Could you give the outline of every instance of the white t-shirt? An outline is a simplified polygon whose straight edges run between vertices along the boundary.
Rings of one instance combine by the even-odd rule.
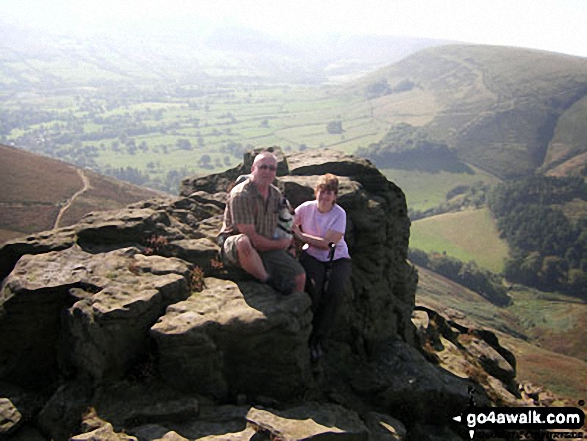
[[[306,202],[295,208],[296,223],[300,224],[304,233],[323,238],[330,229],[343,235],[343,237],[336,245],[334,260],[342,258],[350,258],[347,245],[344,239],[346,227],[346,211],[336,203],[328,213],[321,213],[318,209],[318,204],[316,200]],[[328,255],[330,250],[309,246],[307,250],[308,254],[323,262],[328,261]]]

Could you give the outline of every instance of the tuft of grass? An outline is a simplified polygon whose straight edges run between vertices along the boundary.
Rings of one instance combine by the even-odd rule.
[[[205,280],[205,275],[203,270],[200,266],[195,266],[191,271],[189,281],[190,288],[192,292],[199,292],[203,291],[206,287]]]

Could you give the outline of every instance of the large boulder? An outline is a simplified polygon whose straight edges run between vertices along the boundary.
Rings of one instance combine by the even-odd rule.
[[[308,341],[311,328],[310,298],[301,292],[286,296],[276,293],[269,286],[255,282],[238,282],[206,277],[203,291],[194,294],[186,300],[169,307],[165,315],[152,328],[152,333],[157,343],[162,377],[174,386],[222,399],[240,394],[255,395],[263,394],[282,399],[292,399],[311,383]]]
[[[3,379],[13,381],[24,386],[42,385],[71,370],[89,375],[93,380],[122,377],[148,348],[150,328],[164,312],[166,307],[188,297],[189,264],[182,260],[157,256],[144,256],[135,248],[125,248],[103,253],[87,253],[77,245],[62,251],[54,251],[43,254],[22,256],[14,270],[4,281],[0,302],[3,314],[0,323],[0,374]]]

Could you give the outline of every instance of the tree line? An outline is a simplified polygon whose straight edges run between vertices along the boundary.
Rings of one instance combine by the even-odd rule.
[[[582,177],[554,177],[537,175],[521,180],[504,182],[493,188],[488,197],[488,205],[496,218],[499,231],[508,243],[512,252],[506,263],[504,274],[508,280],[545,290],[556,290],[581,297],[587,298],[587,219],[583,217],[573,220],[566,215],[561,208],[563,204],[575,200],[587,201],[587,186]]]
[[[453,257],[447,256],[446,254],[434,252],[429,254],[422,250],[410,248],[408,255],[409,260],[413,263],[428,269],[449,279],[479,294],[491,302],[499,306],[507,306],[512,302],[503,283],[502,277],[480,267],[473,261],[465,263]]]
[[[406,123],[402,123],[392,127],[381,141],[357,149],[356,154],[369,159],[381,168],[389,168],[413,170],[420,170],[432,173],[443,171],[472,174],[473,170],[467,165],[459,160],[456,150],[450,149],[446,143],[430,139],[427,133],[423,130]]]

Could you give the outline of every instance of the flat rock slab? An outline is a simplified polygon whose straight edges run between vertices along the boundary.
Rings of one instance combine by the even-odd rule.
[[[16,430],[23,420],[22,416],[18,410],[10,400],[6,398],[0,398],[0,438],[8,435],[15,430]]]
[[[72,437],[70,441],[138,441],[138,438],[121,433],[115,432],[111,424],[107,423],[105,425],[93,431],[83,434]]]
[[[250,427],[254,427],[257,432],[268,433],[270,439],[278,439],[282,441],[303,441],[307,440],[344,441],[364,441],[368,439],[368,430],[362,422],[356,413],[333,404],[319,404],[309,403],[302,406],[283,411],[265,410],[253,408],[249,411],[246,418]]]
[[[164,379],[176,387],[222,398],[239,394],[256,394],[262,391],[266,395],[287,398],[301,392],[302,385],[309,384],[310,372],[308,341],[311,325],[310,297],[302,291],[285,297],[266,285],[254,281],[236,283],[232,281],[206,277],[204,290],[191,296],[186,300],[168,307],[167,312],[151,329],[159,350],[160,371]]]

